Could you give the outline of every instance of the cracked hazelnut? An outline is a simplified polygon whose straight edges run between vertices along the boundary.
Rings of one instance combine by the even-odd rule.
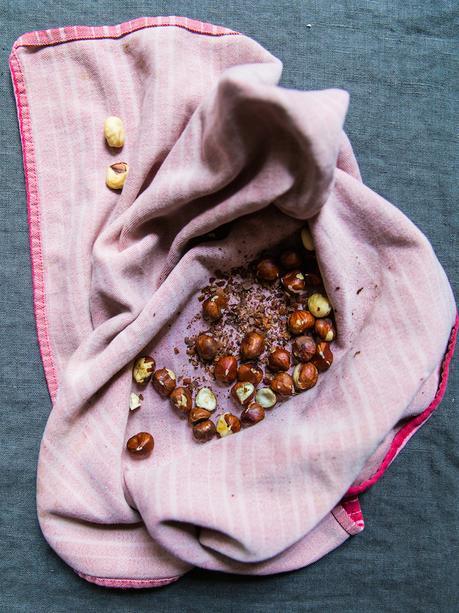
[[[152,381],[153,386],[156,391],[161,395],[168,398],[176,386],[176,377],[174,372],[166,368],[163,368],[156,371],[153,376]]]
[[[268,364],[271,371],[286,371],[290,368],[291,360],[291,356],[290,352],[282,348],[276,348],[272,351],[271,351],[268,357]]]
[[[294,250],[286,250],[281,254],[280,259],[281,264],[285,270],[292,270],[299,269],[302,264],[302,259],[298,252]]]
[[[306,330],[312,328],[314,325],[315,319],[309,311],[301,310],[296,310],[289,316],[288,323],[288,328],[291,333],[297,335],[303,334]]]
[[[304,335],[296,338],[292,344],[292,348],[294,356],[301,362],[308,362],[314,356],[316,349],[316,344],[312,338],[312,337]]]
[[[296,294],[303,292],[305,288],[305,279],[303,273],[297,270],[286,273],[282,278],[282,283],[284,287],[289,293]]]
[[[204,301],[202,305],[203,315],[205,319],[212,321],[216,321],[222,317],[223,311],[227,304],[227,298],[222,294],[215,294]]]
[[[317,368],[319,372],[323,372],[327,370],[333,362],[333,355],[328,343],[323,341],[317,344],[316,352],[312,358],[311,361]]]
[[[298,392],[303,391],[310,389],[316,385],[318,378],[318,371],[315,365],[310,362],[308,363],[299,363],[295,368],[293,374],[293,379],[295,388]]]
[[[242,424],[248,426],[253,425],[263,420],[265,416],[265,411],[262,405],[256,402],[252,402],[251,404],[242,411],[240,418]]]
[[[204,361],[212,361],[215,357],[219,347],[217,340],[211,336],[207,334],[201,334],[196,338],[195,348],[200,358]]]
[[[154,447],[154,441],[153,437],[150,433],[146,432],[140,432],[130,438],[127,442],[126,447],[129,453],[140,456],[145,456],[149,455],[152,451]]]
[[[141,385],[147,384],[151,378],[156,365],[155,361],[152,357],[148,356],[143,356],[136,359],[133,366],[133,380],[137,383]]]
[[[274,407],[277,402],[277,397],[273,390],[267,387],[259,389],[256,393],[255,400],[259,404],[265,409],[269,409]]]
[[[255,359],[261,355],[264,350],[265,344],[265,340],[264,335],[255,331],[251,331],[246,334],[243,339],[241,343],[240,350],[241,358],[244,360],[250,360]]]
[[[214,374],[216,380],[223,383],[231,383],[235,381],[237,377],[237,362],[236,357],[229,355],[222,357],[218,359],[215,365]]]
[[[198,408],[202,408],[212,412],[216,409],[217,404],[217,400],[214,394],[211,389],[207,387],[202,387],[204,388],[200,388],[196,396],[195,403]]]
[[[246,363],[239,366],[237,373],[237,377],[238,381],[243,382],[249,382],[256,386],[262,381],[263,377],[263,372],[261,368],[252,363]]]
[[[218,418],[216,428],[218,434],[220,438],[222,438],[231,434],[239,432],[241,428],[241,423],[239,419],[234,415],[230,413],[225,413]]]
[[[335,330],[333,324],[331,320],[327,318],[317,319],[314,327],[316,334],[323,340],[327,342],[332,342],[335,337]]]
[[[275,375],[274,376],[271,381],[271,389],[277,394],[283,396],[290,396],[294,394],[294,383],[292,378],[287,372],[282,372]]]
[[[130,396],[129,407],[130,411],[133,411],[139,409],[143,400],[143,395],[141,394],[131,393]]]
[[[231,391],[231,395],[234,400],[241,406],[247,406],[253,399],[255,395],[255,388],[253,384],[249,382],[237,382],[233,387]]]
[[[109,166],[108,165],[106,176],[106,184],[109,188],[117,190],[121,190],[123,187],[128,174],[128,164],[125,162],[118,162]]]
[[[258,263],[257,268],[257,274],[258,278],[264,281],[272,282],[276,280],[279,276],[280,272],[279,268],[275,262],[271,259],[263,259]]]
[[[187,415],[190,411],[192,407],[192,395],[189,389],[182,387],[176,387],[171,393],[169,397],[173,406],[183,415]]]
[[[188,422],[190,425],[194,425],[202,421],[208,420],[211,416],[211,412],[205,409],[201,408],[192,408],[188,415]]]
[[[332,309],[331,305],[327,297],[322,294],[318,293],[313,293],[308,299],[308,306],[309,310],[316,318],[320,318],[327,317],[330,313]]]
[[[121,148],[124,144],[125,140],[125,133],[124,129],[123,122],[119,117],[114,116],[110,116],[105,119],[104,126],[104,134],[107,144],[111,147],[117,148]]]
[[[314,251],[315,249],[311,233],[307,225],[302,228],[301,233],[301,237],[302,243],[304,247],[307,251]]]
[[[193,426],[193,435],[195,439],[199,442],[204,443],[209,441],[215,436],[216,432],[216,428],[214,423],[210,420],[206,420],[200,422]]]

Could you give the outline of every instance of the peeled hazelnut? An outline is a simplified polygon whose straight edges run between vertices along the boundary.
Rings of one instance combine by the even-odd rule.
[[[308,362],[314,356],[316,349],[316,344],[312,338],[312,337],[304,335],[296,338],[292,344],[292,348],[294,356],[301,362]]]
[[[253,399],[255,395],[255,388],[253,384],[249,382],[237,382],[233,387],[231,391],[231,395],[234,400],[241,406],[247,406]]]
[[[125,162],[118,162],[107,167],[106,184],[109,188],[117,190],[121,190],[123,187],[128,174],[128,164]]]
[[[331,312],[332,308],[330,303],[327,297],[322,294],[318,293],[313,293],[308,299],[308,307],[310,312],[317,318],[327,317]]]
[[[241,428],[241,423],[239,419],[234,415],[230,413],[225,413],[218,418],[216,428],[218,434],[220,438],[222,438],[231,434],[239,432]]]
[[[314,325],[315,319],[309,311],[301,310],[296,310],[289,316],[288,323],[288,328],[291,333],[297,335],[303,334],[306,330],[312,328]]]
[[[130,393],[129,409],[132,411],[139,409],[141,407],[141,403],[143,400],[143,396],[142,394]]]
[[[301,293],[305,288],[305,279],[303,273],[297,270],[289,272],[282,277],[282,283],[285,289],[289,292],[293,294]]]
[[[219,358],[215,365],[214,374],[216,380],[223,383],[231,383],[235,381],[237,377],[237,362],[236,357],[229,355]]]
[[[332,342],[335,337],[335,330],[333,324],[331,320],[327,318],[317,319],[314,327],[316,334],[323,340],[327,342]]]
[[[323,342],[318,343],[315,354],[311,360],[311,361],[317,368],[319,372],[327,371],[333,362],[333,355],[327,342],[321,341]]]
[[[271,371],[286,371],[290,368],[291,360],[291,356],[290,352],[284,349],[280,348],[276,348],[268,355],[268,364]]]
[[[212,361],[215,357],[219,347],[217,340],[211,336],[207,334],[201,334],[196,338],[195,348],[200,358],[205,361]]]
[[[293,395],[295,390],[293,380],[289,374],[285,372],[282,372],[277,374],[272,378],[271,383],[271,389],[277,394],[283,396],[289,396]]]
[[[212,412],[216,409],[217,403],[216,397],[210,388],[204,387],[198,390],[198,392],[196,396],[195,403],[198,408],[202,408]]]
[[[204,443],[209,441],[215,436],[216,432],[216,428],[214,423],[210,420],[205,420],[207,421],[202,421],[197,424],[193,426],[193,435],[195,439],[199,442]]]
[[[136,359],[134,363],[133,370],[133,380],[137,383],[141,385],[147,384],[151,378],[156,365],[155,361],[152,357],[148,356],[143,356]]]
[[[221,295],[215,294],[203,302],[202,306],[203,314],[204,318],[212,321],[216,321],[221,318],[223,309],[226,306],[227,302]]]
[[[277,397],[273,390],[267,387],[258,390],[256,394],[255,401],[259,404],[265,409],[269,409],[275,406],[277,402]]]
[[[265,412],[263,406],[257,402],[253,402],[242,411],[240,418],[243,425],[253,425],[263,420],[265,416]]]
[[[258,263],[257,268],[257,276],[262,280],[270,282],[275,281],[279,276],[280,272],[279,268],[275,262],[271,259],[263,259]]]
[[[211,412],[205,409],[201,408],[192,408],[188,415],[188,421],[190,425],[194,425],[202,421],[208,420],[211,416]]]
[[[262,381],[263,377],[263,370],[254,364],[248,363],[246,364],[241,364],[238,369],[237,373],[237,377],[238,381],[243,382],[249,382],[256,386]]]
[[[314,251],[315,249],[311,233],[307,225],[302,228],[301,233],[301,237],[302,243],[304,247],[307,251]]]
[[[104,126],[104,134],[107,144],[111,147],[120,148],[124,145],[125,137],[125,133],[124,129],[123,122],[119,117],[114,116],[110,116],[105,119]]]
[[[166,368],[164,368],[156,371],[153,376],[152,381],[153,386],[156,391],[161,395],[165,397],[169,396],[176,387],[176,377],[174,372]]]
[[[308,363],[299,363],[295,368],[293,374],[293,378],[295,389],[300,392],[310,389],[316,385],[318,378],[318,371],[316,367],[310,362]]]
[[[264,351],[265,343],[264,335],[255,331],[251,331],[245,335],[241,343],[240,352],[242,360],[248,360],[255,359],[260,356],[263,351]]]
[[[280,262],[284,269],[288,270],[292,270],[300,268],[302,264],[302,259],[298,252],[293,250],[287,250],[282,253],[280,257]]]
[[[174,407],[182,414],[187,415],[190,411],[192,407],[192,395],[189,389],[182,387],[176,387],[171,393],[169,397]]]
[[[153,437],[150,433],[146,432],[140,432],[128,439],[126,446],[127,450],[132,454],[140,456],[146,456],[150,454],[154,447],[154,441]]]

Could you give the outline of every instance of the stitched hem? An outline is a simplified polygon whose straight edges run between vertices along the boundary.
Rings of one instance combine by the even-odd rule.
[[[168,578],[154,579],[132,579],[110,578],[105,578],[88,575],[77,571],[74,568],[74,572],[80,577],[89,582],[103,587],[123,589],[141,589],[162,587],[178,581],[181,577],[181,575]]]

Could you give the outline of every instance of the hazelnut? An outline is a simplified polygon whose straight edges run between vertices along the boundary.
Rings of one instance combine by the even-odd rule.
[[[176,377],[174,372],[166,368],[163,368],[156,371],[153,376],[152,381],[153,386],[156,391],[161,395],[165,397],[169,396],[176,387]]]
[[[216,433],[216,428],[214,423],[210,420],[206,420],[200,422],[193,426],[193,435],[196,441],[203,443],[210,441],[214,437]]]
[[[104,134],[107,144],[111,147],[117,148],[121,148],[124,144],[125,138],[125,133],[124,129],[123,122],[119,117],[114,116],[110,116],[105,119],[104,126]]]
[[[249,382],[237,382],[233,387],[231,391],[231,395],[234,400],[241,406],[247,406],[253,399],[255,395],[255,388],[253,384]]]
[[[282,348],[275,348],[269,355],[268,360],[268,364],[271,371],[286,371],[290,368],[291,360],[291,356],[290,352]]]
[[[297,270],[289,272],[282,277],[282,283],[284,287],[289,293],[296,294],[303,292],[305,288],[305,279],[303,273]]]
[[[311,233],[307,225],[302,228],[301,233],[301,237],[302,243],[304,247],[307,251],[314,251],[315,249]]]
[[[204,387],[198,390],[198,392],[196,396],[195,403],[198,408],[202,408],[212,412],[216,409],[217,404],[217,400],[214,394],[210,388]]]
[[[237,361],[235,357],[231,355],[227,355],[218,359],[215,365],[214,374],[216,380],[223,383],[231,383],[235,381],[237,377]]]
[[[231,434],[239,432],[241,428],[241,423],[239,419],[234,415],[230,413],[225,413],[218,418],[216,428],[218,434],[220,438],[222,438]]]
[[[195,348],[200,358],[204,361],[212,361],[215,357],[219,347],[217,340],[211,336],[207,334],[201,334],[196,338]]]
[[[308,307],[310,312],[317,318],[327,317],[330,313],[332,309],[331,305],[327,297],[322,294],[318,293],[313,293],[308,299]]]
[[[286,250],[281,254],[280,259],[281,264],[285,270],[292,270],[300,268],[302,264],[302,259],[298,252],[294,250]]]
[[[314,327],[316,334],[323,340],[327,342],[332,342],[335,337],[335,330],[333,324],[331,320],[327,318],[317,319]]]
[[[250,360],[255,359],[261,355],[264,350],[265,344],[265,340],[264,335],[255,331],[251,331],[246,334],[241,343],[240,352],[242,360]]]
[[[264,281],[272,282],[276,280],[279,276],[280,272],[279,268],[275,262],[271,259],[262,259],[258,264],[256,273],[259,278]]]
[[[140,432],[130,438],[127,442],[126,447],[129,453],[140,456],[146,456],[150,454],[154,447],[154,441],[153,437],[150,433],[146,432]]]
[[[141,407],[141,403],[143,400],[143,396],[142,394],[130,393],[129,409],[132,411],[139,409]]]
[[[152,357],[148,356],[143,356],[136,359],[134,363],[133,370],[133,380],[137,383],[141,385],[147,384],[151,378],[156,365],[155,361]]]
[[[121,190],[123,187],[128,174],[128,164],[125,162],[118,162],[109,166],[108,165],[106,176],[106,184],[109,188],[117,190]]]
[[[295,368],[293,374],[293,380],[295,388],[298,392],[303,391],[310,389],[316,385],[318,378],[318,371],[316,367],[310,362],[308,363],[299,363]]]
[[[248,426],[253,425],[263,420],[265,416],[265,411],[262,405],[257,402],[253,402],[243,410],[240,417],[242,424]]]
[[[182,414],[187,415],[190,411],[192,407],[192,395],[189,389],[182,387],[176,387],[171,393],[169,397],[174,407]]]
[[[271,383],[271,389],[277,394],[283,396],[290,396],[294,394],[294,383],[292,378],[287,372],[282,372],[277,374],[272,378]]]
[[[323,284],[321,277],[317,274],[310,272],[304,274],[306,286],[311,287],[321,287]]]
[[[262,381],[263,377],[263,372],[261,368],[252,363],[246,363],[239,366],[237,373],[237,377],[238,381],[243,382],[249,382],[256,386]]]
[[[208,420],[211,416],[211,412],[205,409],[201,408],[192,408],[188,415],[188,421],[190,425],[194,425],[203,421]]]
[[[308,362],[314,356],[316,349],[316,344],[312,338],[312,337],[304,335],[296,338],[292,344],[292,348],[294,356],[301,362]]]
[[[315,319],[309,311],[301,310],[296,310],[289,316],[288,323],[288,328],[291,333],[297,335],[303,334],[306,330],[312,328],[314,325]]]
[[[223,309],[227,304],[227,298],[219,294],[215,294],[209,298],[204,301],[202,305],[203,315],[205,319],[212,321],[216,321],[221,318]]]
[[[327,371],[333,362],[333,355],[327,342],[323,341],[317,344],[316,351],[311,361],[316,367],[319,372]]]
[[[273,390],[267,387],[258,390],[255,397],[256,403],[260,404],[264,409],[269,409],[275,406],[277,402],[277,397]]]

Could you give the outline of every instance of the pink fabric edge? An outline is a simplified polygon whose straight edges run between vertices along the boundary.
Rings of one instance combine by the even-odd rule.
[[[102,578],[84,574],[75,570],[75,572],[78,576],[91,583],[93,583],[99,586],[110,588],[127,589],[137,589],[157,587],[162,587],[178,581],[181,577],[180,575],[168,578],[156,579],[129,579],[107,578]]]
[[[331,511],[332,515],[345,531],[350,535],[355,535],[362,531],[365,527],[363,515],[358,497],[356,495],[355,497],[343,500]]]

